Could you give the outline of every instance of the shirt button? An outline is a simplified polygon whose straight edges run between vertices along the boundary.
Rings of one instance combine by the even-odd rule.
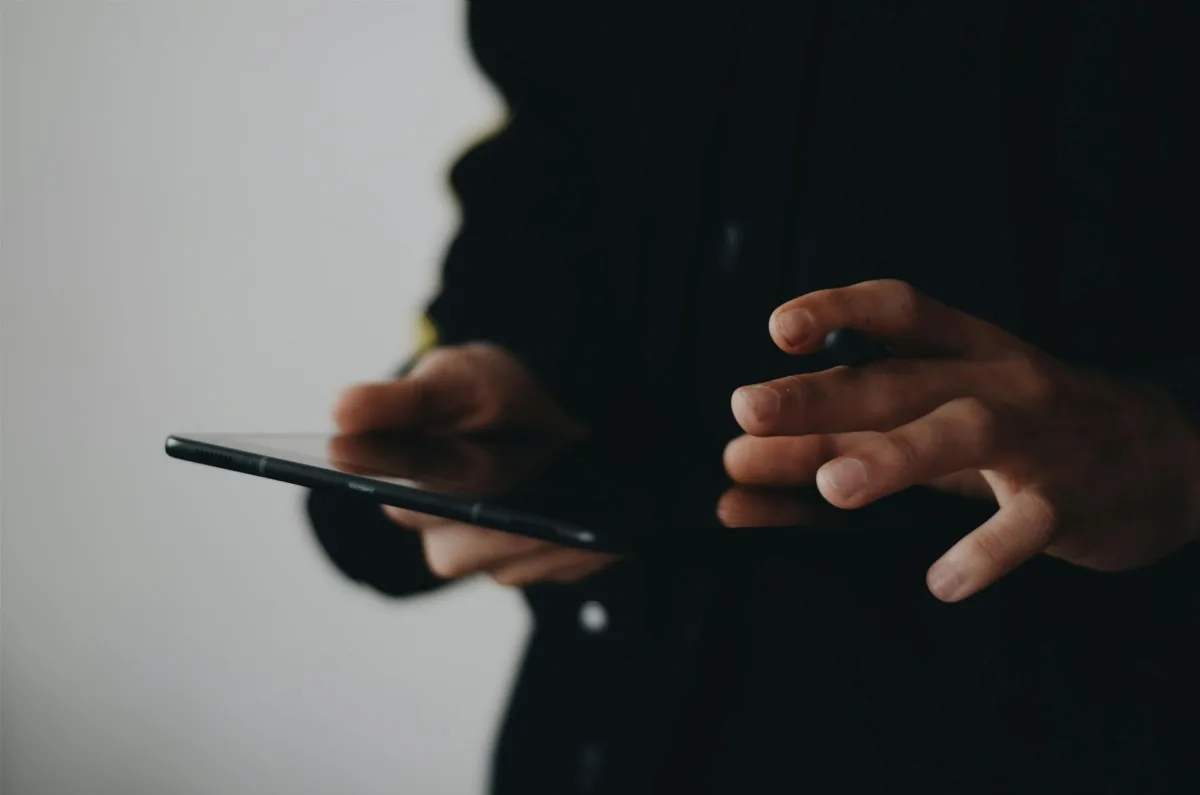
[[[599,601],[588,601],[583,603],[579,611],[578,618],[581,627],[590,634],[602,634],[607,628],[609,620],[607,610]]]

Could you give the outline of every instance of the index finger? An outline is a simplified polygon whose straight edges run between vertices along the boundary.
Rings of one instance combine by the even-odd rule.
[[[828,334],[842,328],[856,329],[906,355],[968,356],[988,351],[1011,338],[999,328],[946,305],[903,282],[895,280],[874,280],[845,287],[816,291],[784,303],[772,313],[769,324],[772,339],[782,349],[790,353],[812,353],[821,349]]]

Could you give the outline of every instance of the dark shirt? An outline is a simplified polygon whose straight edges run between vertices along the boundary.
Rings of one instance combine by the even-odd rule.
[[[505,129],[467,153],[451,174],[464,213],[429,314],[444,344],[489,339],[514,350],[573,412],[599,427],[641,419],[657,432],[701,439],[713,455],[737,432],[728,407],[733,388],[770,377],[828,366],[820,357],[788,358],[773,348],[765,324],[775,305],[810,290],[884,277],[904,279],[948,303],[998,324],[1072,364],[1163,386],[1194,413],[1200,403],[1189,275],[1196,269],[1195,3],[718,1],[565,3],[548,0],[477,0],[469,5],[472,49],[512,111]],[[723,565],[625,561],[579,585],[528,588],[535,628],[496,749],[497,792],[748,792],[761,791],[1200,792],[1193,752],[1200,734],[1194,637],[1200,589],[1194,557],[1183,553],[1142,571],[1106,576],[1040,558],[960,606],[939,604],[924,590],[923,573],[939,550],[917,549],[884,565],[814,574],[787,558]],[[414,538],[396,532],[373,509],[316,493],[309,503],[318,537],[345,573],[392,594],[434,587]]]

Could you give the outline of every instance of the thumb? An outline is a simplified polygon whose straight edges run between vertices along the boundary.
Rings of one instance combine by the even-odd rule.
[[[408,376],[396,380],[357,385],[344,391],[334,408],[334,420],[341,434],[349,434],[380,430],[454,431],[487,409],[484,403],[487,397],[478,368],[461,351],[447,348],[434,350],[426,354]]]
[[[1046,499],[1032,490],[1024,490],[1005,502],[997,513],[950,548],[927,572],[927,583],[934,596],[946,602],[959,601],[992,584],[1022,563],[1045,551],[1055,537],[1058,522],[1054,510]]]

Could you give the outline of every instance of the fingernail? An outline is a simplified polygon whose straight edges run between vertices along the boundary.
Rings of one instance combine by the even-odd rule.
[[[953,601],[962,583],[961,575],[955,567],[946,563],[938,563],[932,568],[927,576],[927,584],[933,595],[944,601]]]
[[[781,398],[778,392],[771,388],[760,385],[753,385],[740,388],[735,392],[734,398],[742,403],[746,411],[758,422],[765,422],[774,418],[781,406]]]
[[[810,310],[798,308],[785,311],[775,316],[774,322],[777,331],[784,339],[790,347],[798,347],[805,344],[815,328],[815,322]]]
[[[861,490],[867,484],[867,470],[862,461],[854,458],[844,458],[835,460],[824,465],[818,472],[817,476],[820,485],[835,492],[843,498],[849,498]]]

